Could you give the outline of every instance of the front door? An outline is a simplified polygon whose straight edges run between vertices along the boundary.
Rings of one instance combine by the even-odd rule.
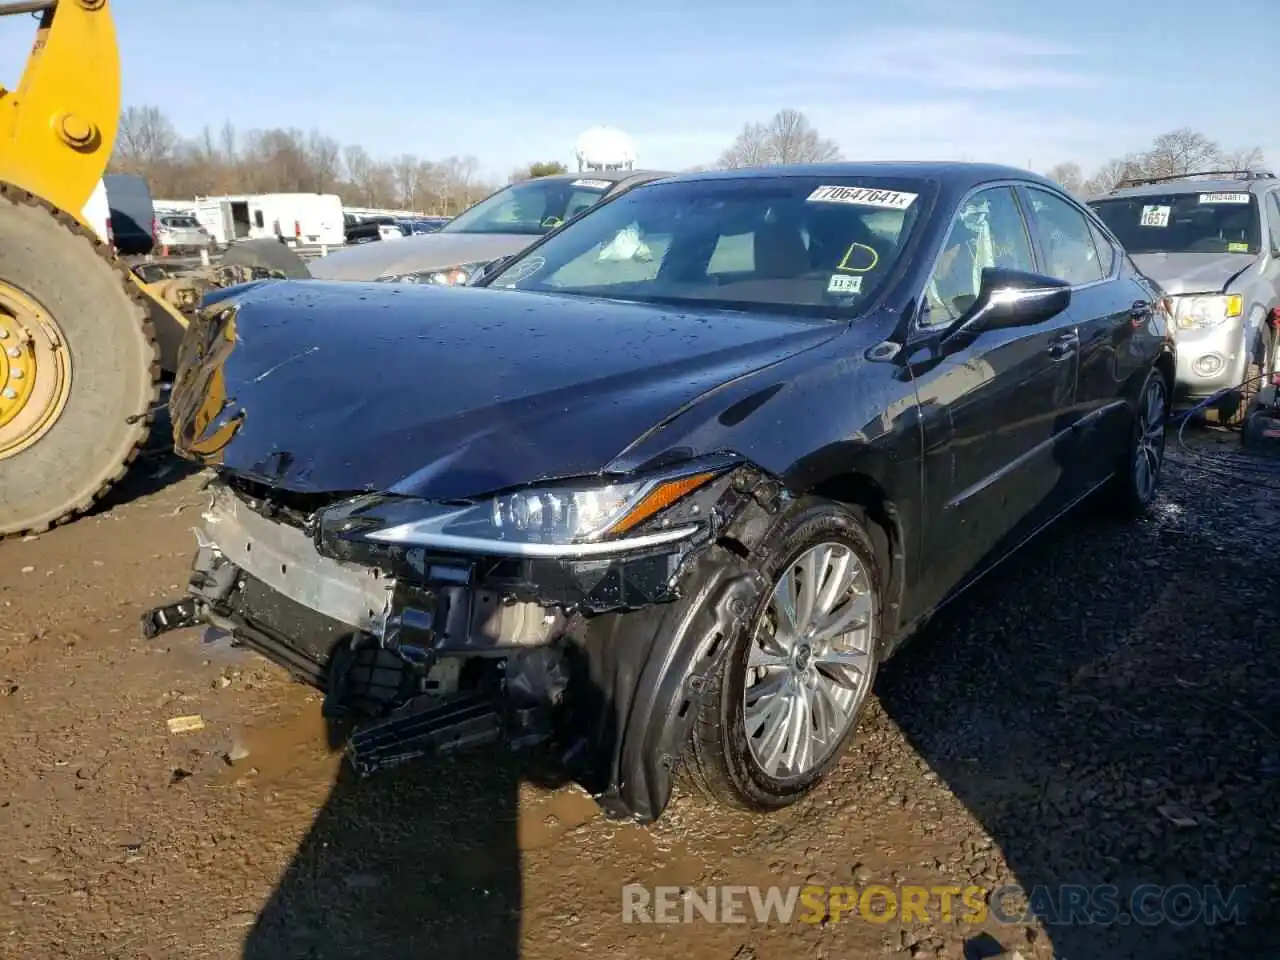
[[[983,267],[1038,270],[1021,205],[1012,186],[995,186],[979,191],[962,202],[924,295],[926,307],[918,321],[910,361],[920,407],[925,448],[923,544],[916,573],[918,613],[933,606],[957,587],[986,570],[1024,536],[1060,508],[1066,495],[1066,469],[1071,457],[1069,414],[1075,398],[1078,363],[1078,336],[1068,313],[1024,328],[985,331],[957,346],[942,344],[940,333],[962,319],[977,299]]]

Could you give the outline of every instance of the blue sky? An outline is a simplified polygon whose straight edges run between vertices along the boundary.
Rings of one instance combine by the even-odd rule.
[[[444,4],[430,0],[216,0],[113,0],[122,53],[124,102],[159,105],[186,135],[230,119],[239,127],[312,127],[386,157],[408,152],[431,158],[471,153],[493,177],[534,158],[572,161],[573,140],[588,125],[615,124],[634,136],[642,166],[675,169],[712,161],[743,125],[787,106],[800,109],[851,158],[950,158],[1006,162],[1043,169],[1070,158],[1086,166],[1144,147],[1155,134],[1183,125],[1201,130],[1228,148],[1261,145],[1272,165],[1280,166],[1280,60],[1273,41],[1280,36],[1280,0],[1076,0],[1050,5],[1028,0],[886,0],[876,5],[746,0],[569,0]],[[19,64],[32,34],[32,21],[19,16],[0,22],[1,63]]]

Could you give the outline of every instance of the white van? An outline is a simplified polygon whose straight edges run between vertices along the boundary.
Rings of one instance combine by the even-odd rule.
[[[89,226],[102,242],[114,248],[114,243],[111,226],[111,218],[110,209],[104,182],[100,179],[81,212],[82,220]]]

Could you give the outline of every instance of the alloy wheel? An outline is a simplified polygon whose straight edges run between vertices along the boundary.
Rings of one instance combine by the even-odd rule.
[[[1138,435],[1133,467],[1135,490],[1139,499],[1144,502],[1150,499],[1154,493],[1165,449],[1165,416],[1166,408],[1164,383],[1159,377],[1153,377],[1148,385],[1138,413]]]
[[[874,670],[877,615],[875,592],[866,566],[846,544],[828,541],[805,549],[777,578],[773,592],[753,634],[743,698],[745,732],[753,758],[767,775],[778,780],[797,779],[820,765],[843,740],[868,695]]]

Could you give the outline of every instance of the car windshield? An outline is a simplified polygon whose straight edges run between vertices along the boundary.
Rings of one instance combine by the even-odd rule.
[[[1090,204],[1130,254],[1159,253],[1258,254],[1260,244],[1259,216],[1256,200],[1247,192],[1187,192],[1098,200]]]
[[[448,222],[442,229],[441,233],[469,233],[542,235],[597,203],[613,185],[612,181],[584,177],[574,180],[559,178],[527,181],[511,185],[485,199]]]
[[[648,184],[632,190],[597,209],[511,263],[492,278],[489,286],[533,291],[606,297],[646,302],[699,303],[733,309],[776,309],[818,315],[845,315],[857,312],[877,295],[911,237],[933,187],[930,181],[880,178],[748,177]]]

